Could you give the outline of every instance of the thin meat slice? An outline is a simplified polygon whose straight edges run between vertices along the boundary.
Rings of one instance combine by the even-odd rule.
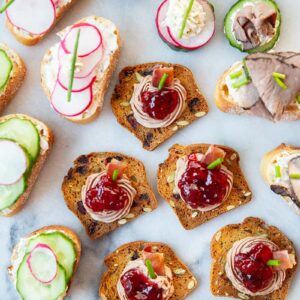
[[[218,158],[224,159],[226,155],[226,152],[220,148],[214,145],[211,145],[205,154],[203,158],[203,163],[207,164],[208,165],[215,161],[215,160],[220,159]]]
[[[148,249],[145,249],[143,252],[143,259],[145,260],[149,259],[151,261],[152,265],[153,268],[156,274],[160,276],[164,276],[165,274],[165,263],[164,254],[155,252],[156,253],[154,253],[150,251],[144,251]]]

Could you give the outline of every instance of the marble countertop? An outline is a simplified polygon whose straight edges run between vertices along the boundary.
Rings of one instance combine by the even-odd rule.
[[[299,122],[274,124],[261,119],[224,114],[214,106],[213,95],[216,82],[221,73],[234,62],[242,58],[242,54],[230,47],[222,32],[222,23],[226,12],[235,1],[231,0],[223,1],[211,0],[215,7],[217,22],[217,32],[212,41],[203,49],[190,53],[172,51],[158,37],[154,21],[156,10],[161,0],[81,0],[74,6],[48,36],[35,47],[27,47],[20,44],[10,35],[4,24],[4,16],[0,16],[0,41],[7,43],[18,51],[27,64],[28,72],[25,82],[18,94],[4,113],[25,113],[40,119],[53,128],[56,138],[55,146],[38,180],[27,204],[21,212],[12,218],[1,218],[0,223],[0,300],[12,300],[19,299],[7,275],[6,269],[9,265],[12,248],[21,237],[43,226],[57,224],[69,226],[78,233],[82,241],[83,253],[78,271],[75,276],[68,299],[77,300],[85,299],[92,300],[98,299],[98,286],[101,274],[104,272],[103,257],[124,243],[141,239],[168,243],[194,272],[199,281],[199,288],[187,299],[192,300],[206,299],[217,299],[210,294],[209,277],[211,259],[209,253],[210,239],[219,228],[230,223],[238,223],[248,216],[257,216],[278,227],[295,243],[296,248],[300,251],[299,227],[300,219],[291,209],[264,184],[259,171],[260,160],[264,153],[284,142],[299,145]],[[54,33],[81,18],[93,14],[103,16],[115,22],[120,29],[123,43],[123,48],[117,71],[126,66],[151,61],[166,61],[183,64],[191,68],[200,87],[208,101],[210,109],[208,116],[196,122],[170,139],[155,151],[149,152],[142,149],[140,143],[128,132],[117,123],[112,113],[109,100],[117,78],[116,71],[110,86],[101,116],[91,124],[83,126],[70,123],[53,112],[39,84],[39,76],[40,62],[46,50],[59,40]],[[240,154],[242,168],[252,189],[254,197],[250,204],[225,214],[191,231],[184,230],[167,204],[158,196],[156,188],[156,175],[158,164],[167,157],[169,147],[175,143],[187,144],[203,142],[223,144],[235,148]],[[138,219],[100,240],[90,241],[77,218],[66,208],[60,189],[62,179],[76,157],[86,152],[107,151],[120,151],[138,158],[145,163],[149,180],[159,199],[159,206],[157,210]],[[300,4],[295,0],[277,0],[282,11],[283,23],[281,40],[276,49],[300,51],[300,40],[295,34],[299,32]],[[298,271],[288,296],[287,300],[298,300],[300,292],[300,275]]]

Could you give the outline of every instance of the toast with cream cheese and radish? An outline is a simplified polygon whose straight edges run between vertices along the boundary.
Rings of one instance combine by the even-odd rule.
[[[86,123],[92,121],[100,112],[102,108],[105,93],[118,60],[120,51],[120,41],[119,32],[116,26],[110,21],[101,17],[95,16],[91,16],[86,18],[82,19],[58,33],[61,41],[49,49],[43,59],[41,67],[41,84],[54,110],[63,117],[73,122],[80,123]]]

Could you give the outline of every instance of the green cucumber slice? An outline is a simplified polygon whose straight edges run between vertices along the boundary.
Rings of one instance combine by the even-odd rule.
[[[251,53],[260,52],[265,52],[273,48],[277,42],[280,36],[281,21],[281,17],[280,10],[276,2],[272,0],[240,0],[231,7],[224,20],[224,31],[227,38],[232,46],[238,49],[243,52]],[[275,34],[273,38],[269,42],[258,47],[253,49],[247,50],[243,50],[241,45],[235,38],[234,34],[232,30],[233,24],[234,19],[233,18],[236,13],[246,4],[256,3],[261,2],[265,3],[270,6],[278,12],[278,14],[275,29]]]
[[[16,287],[18,292],[23,300],[55,300],[59,298],[59,296],[63,295],[67,288],[66,273],[64,269],[61,265],[58,265],[57,275],[53,281],[49,284],[44,284],[35,279],[31,273],[27,263],[27,259],[29,254],[24,256],[23,260],[18,269],[17,274],[17,278]]]
[[[60,265],[65,268],[67,283],[73,274],[74,266],[76,259],[76,253],[74,245],[72,241],[66,236],[62,233],[57,231],[57,232],[44,233],[30,240],[26,250],[26,252],[30,252],[36,245],[40,243],[48,245],[52,249],[55,254]]]
[[[10,76],[13,66],[11,59],[9,57],[3,49],[0,49],[0,91],[5,87],[10,77]]]

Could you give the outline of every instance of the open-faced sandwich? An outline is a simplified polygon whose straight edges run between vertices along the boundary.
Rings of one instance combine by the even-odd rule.
[[[22,60],[15,51],[11,49],[11,48],[4,44],[0,43],[0,112],[3,111],[22,84],[24,80],[26,72],[26,68]]]
[[[131,221],[144,213],[148,213],[157,208],[157,201],[148,183],[144,166],[141,162],[134,158],[118,153],[104,152],[102,153],[92,153],[78,157],[75,161],[73,166],[63,180],[62,189],[65,201],[68,207],[79,219],[85,228],[88,235],[92,240],[100,237]]]
[[[224,31],[227,38],[232,46],[242,51],[250,53],[261,52],[265,52],[273,48],[276,44],[280,36],[281,20],[280,10],[274,0],[240,0],[231,7],[224,20]]]
[[[251,200],[252,194],[244,177],[239,165],[239,157],[238,153],[229,147],[217,145],[199,144],[184,146],[176,144],[169,149],[169,157],[159,166],[158,175],[158,190],[160,194],[168,203],[174,211],[185,229],[192,229],[211,219],[247,203]]]
[[[211,288],[213,295],[227,297],[249,300],[253,299],[258,300],[262,299],[275,300],[285,300],[294,275],[296,271],[297,257],[293,244],[278,228],[268,225],[261,219],[249,217],[243,223],[239,224],[228,225],[219,230],[214,236],[211,243],[212,266],[211,271]]]
[[[21,239],[14,249],[11,258],[11,266],[8,268],[9,274],[20,297],[24,300],[63,300],[66,296],[71,284],[72,278],[78,266],[81,254],[81,244],[79,239],[76,234],[67,227],[59,226],[48,226],[40,229]]]
[[[230,69],[225,72],[219,80],[216,88],[215,99],[217,105],[220,110],[231,113],[253,115],[269,119],[274,121],[289,120],[287,121],[300,119],[300,54],[293,52],[275,52],[273,53],[257,53],[246,56],[244,60],[233,65]]]
[[[143,147],[147,150],[153,150],[173,135],[180,129],[184,128],[197,119],[202,117],[208,113],[208,107],[205,98],[201,94],[190,70],[181,65],[157,62],[128,67],[122,70],[119,76],[119,83],[116,87],[111,101],[113,111],[116,116],[119,123],[135,135],[142,143]]]
[[[102,300],[133,300],[137,299],[150,300],[183,300],[197,287],[197,280],[181,260],[176,255],[170,247],[164,244],[151,242],[138,241],[123,245],[105,258],[105,264],[109,270],[103,274],[100,284],[99,295]]]
[[[53,144],[53,135],[50,129],[42,122],[28,116],[19,114],[14,114],[1,117],[0,120],[0,206],[0,216],[9,216],[13,215],[19,211],[25,203],[46,160]]]
[[[37,44],[55,25],[57,22],[63,15],[73,4],[77,0],[32,0],[28,1],[20,0],[4,0],[5,3],[0,12],[6,12],[6,23],[8,28],[18,41],[29,46]]]
[[[300,148],[289,145],[282,144],[270,152],[265,154],[262,160],[261,165],[261,171],[262,175],[266,182],[270,187],[273,192],[281,196],[291,207],[295,209],[298,214],[300,214]]]
[[[71,121],[78,123],[86,123],[92,121],[101,111],[104,99],[104,96],[119,57],[120,47],[120,41],[118,29],[111,21],[97,16],[91,16],[80,20],[73,25],[66,28],[57,34],[62,40],[49,49],[43,59],[41,69],[41,80],[42,86],[54,110],[62,116]]]
[[[177,50],[190,51],[201,48],[209,42],[213,36],[215,31],[215,19],[213,6],[207,0],[164,0],[158,9],[156,17],[156,24],[158,32],[162,40],[173,49]]]

